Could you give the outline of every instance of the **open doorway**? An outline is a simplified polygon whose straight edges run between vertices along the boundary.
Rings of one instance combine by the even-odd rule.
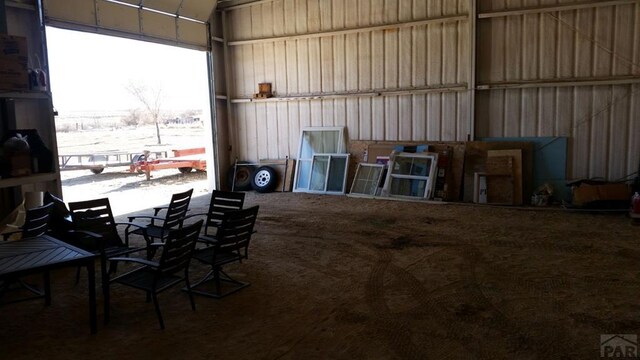
[[[172,193],[193,187],[195,193],[208,191],[207,174],[201,166],[206,163],[206,154],[190,151],[189,156],[173,150],[203,149],[212,141],[210,127],[211,120],[206,52],[115,37],[47,27],[47,40],[52,96],[57,115],[55,121],[64,200],[69,202],[99,197],[110,197],[115,215],[146,209],[166,203]],[[151,180],[147,180],[146,168],[135,167],[136,162],[155,159],[158,166],[144,164],[150,170]],[[207,171],[213,171],[214,167],[211,163]]]

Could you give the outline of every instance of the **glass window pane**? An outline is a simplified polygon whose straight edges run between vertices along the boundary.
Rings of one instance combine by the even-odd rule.
[[[296,189],[303,189],[305,190],[309,188],[309,174],[311,166],[311,161],[307,160],[302,160],[298,162],[298,176],[297,180]]]
[[[429,177],[430,171],[432,164],[432,159],[428,158],[417,158],[396,156],[392,173],[395,174],[408,175]]]
[[[409,196],[416,197],[424,197],[427,180],[400,179],[396,178],[392,178],[390,189],[390,194],[393,195]]]
[[[315,153],[338,153],[340,141],[340,131],[334,130],[329,131],[319,130],[314,131],[304,131],[302,145],[300,154],[302,159],[311,159]]]
[[[370,195],[376,195],[380,175],[383,169],[379,167],[367,166],[361,164],[358,169],[351,193]]]
[[[340,157],[332,157],[330,164],[328,181],[327,186],[327,191],[338,192],[344,192],[344,184],[346,168],[347,159]]]
[[[325,191],[325,182],[328,169],[329,165],[329,156],[315,156],[312,166],[311,180],[310,181],[309,189],[313,191]]]

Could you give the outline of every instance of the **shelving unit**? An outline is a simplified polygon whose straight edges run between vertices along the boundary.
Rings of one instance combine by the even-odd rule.
[[[20,177],[5,177],[0,179],[0,221],[18,205],[22,200],[24,193],[32,191],[49,191],[61,197],[61,185],[57,151],[52,94],[48,91],[10,91],[0,90],[0,138],[5,138],[10,130],[28,130],[35,129],[44,144],[52,153],[51,163],[53,168],[51,172],[37,173]],[[37,1],[28,1],[20,2],[21,6],[12,6],[16,4],[6,0],[0,0],[0,32],[26,38],[27,42],[27,55],[33,65],[32,59],[39,58],[40,64],[45,72],[49,74],[44,25],[40,12],[34,10],[39,6]],[[51,166],[39,169],[48,171]]]

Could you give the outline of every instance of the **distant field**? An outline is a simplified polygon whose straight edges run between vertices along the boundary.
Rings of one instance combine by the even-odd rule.
[[[62,132],[57,132],[58,150],[60,155],[83,154],[88,154],[96,152],[126,152],[141,153],[145,150],[154,151],[169,151],[174,149],[200,147],[204,147],[206,139],[204,129],[201,125],[174,125],[161,127],[161,136],[162,144],[157,145],[156,130],[154,124],[136,127],[117,127],[97,129]]]

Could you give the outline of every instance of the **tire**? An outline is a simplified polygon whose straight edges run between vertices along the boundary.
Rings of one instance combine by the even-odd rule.
[[[267,193],[273,191],[277,183],[277,174],[274,169],[268,166],[261,166],[255,171],[251,177],[251,185],[254,190],[261,193]]]
[[[245,165],[238,163],[236,168],[235,175],[235,183],[233,187],[233,191],[247,191],[252,189],[252,176],[256,166],[250,165]],[[228,179],[229,188],[231,191],[234,177],[234,166],[231,166],[228,172]]]
[[[134,165],[139,162],[147,160],[146,159],[144,154],[138,154],[133,156],[131,161],[133,165]],[[138,174],[142,174],[145,172],[139,169],[137,171]]]
[[[99,167],[101,168],[91,168],[90,170],[92,173],[97,175],[98,174],[102,173],[104,171],[104,167]]]
[[[179,169],[178,167],[179,172],[184,174],[189,173],[192,171],[192,167],[180,167]]]

